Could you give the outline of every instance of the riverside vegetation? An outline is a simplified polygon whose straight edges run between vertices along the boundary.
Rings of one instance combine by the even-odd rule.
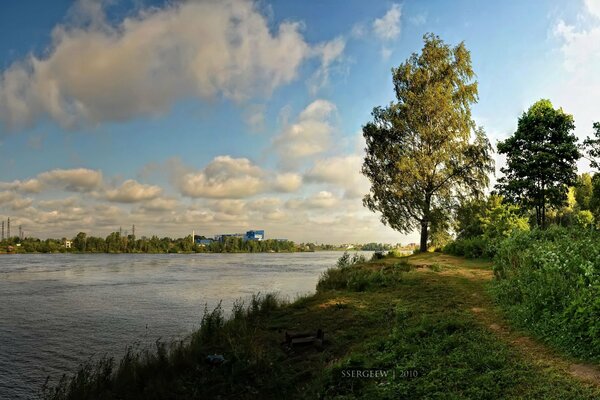
[[[533,398],[556,399],[597,399],[600,395],[600,380],[593,375],[594,367],[574,360],[531,339],[528,333],[510,325],[511,315],[497,307],[491,293],[498,292],[501,305],[505,289],[492,286],[492,276],[502,277],[498,284],[512,274],[502,260],[494,270],[491,261],[466,259],[439,253],[425,253],[404,257],[393,254],[375,257],[369,261],[345,254],[336,265],[321,276],[315,294],[288,303],[272,295],[254,296],[246,306],[239,301],[227,317],[221,307],[205,311],[199,329],[185,340],[169,344],[157,342],[156,349],[130,349],[122,359],[107,358],[83,365],[76,374],[44,387],[42,398],[47,399],[230,399],[281,399],[416,399],[423,398],[466,399],[512,399]],[[281,345],[285,330],[324,329],[326,339],[322,349],[310,347],[291,351]],[[387,371],[387,376],[367,379],[349,378],[350,371],[362,371],[366,369]],[[509,259],[512,249],[520,251],[521,237],[514,237],[514,244],[503,245],[498,257]],[[579,343],[577,353],[592,359],[596,350],[591,340]],[[205,360],[210,354],[222,354],[227,362],[214,366]]]
[[[222,241],[215,241],[206,245],[199,245],[194,243],[191,235],[183,238],[174,238],[153,236],[149,238],[144,236],[138,238],[134,235],[122,235],[118,232],[113,232],[105,238],[90,236],[81,231],[71,240],[72,244],[70,248],[66,248],[65,244],[66,238],[58,239],[47,239],[43,240],[31,237],[20,238],[16,236],[0,241],[0,253],[10,247],[15,253],[148,253],[152,254],[169,253],[202,253],[206,252],[219,253],[237,253],[246,252],[250,253],[269,252],[335,251],[344,250],[348,246],[343,246],[327,244],[303,243],[297,244],[292,241],[268,239],[259,241],[230,237]],[[382,243],[353,244],[353,250],[374,251],[391,250],[394,246]]]

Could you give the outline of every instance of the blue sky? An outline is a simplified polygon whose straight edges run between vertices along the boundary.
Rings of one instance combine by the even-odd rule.
[[[479,84],[479,103],[472,109],[475,120],[483,125],[493,143],[514,131],[518,116],[538,98],[548,98],[574,116],[580,138],[590,134],[592,122],[600,117],[600,1],[407,1],[223,1],[21,1],[0,4],[0,217],[9,217],[34,236],[71,236],[81,231],[99,235],[136,223],[137,233],[182,236],[192,229],[207,234],[263,227],[269,236],[319,242],[414,241],[415,235],[402,235],[382,225],[376,215],[362,208],[361,199],[369,184],[359,173],[362,150],[361,126],[369,120],[371,108],[393,101],[390,69],[421,48],[423,34],[433,32],[452,45],[465,40]]]

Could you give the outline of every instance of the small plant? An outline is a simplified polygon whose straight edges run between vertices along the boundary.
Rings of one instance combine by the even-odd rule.
[[[429,265],[429,267],[432,271],[437,272],[441,272],[443,270],[443,266],[442,265],[438,263],[434,263],[434,264]]]

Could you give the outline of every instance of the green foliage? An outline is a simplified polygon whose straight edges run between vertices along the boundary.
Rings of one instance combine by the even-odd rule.
[[[495,254],[498,243],[504,238],[509,236],[516,231],[528,231],[529,227],[526,217],[522,216],[520,208],[514,205],[505,203],[501,196],[493,194],[484,199],[467,201],[460,206],[456,213],[456,221],[457,239],[447,244],[443,249],[445,253],[472,258],[492,258]]]
[[[468,200],[460,205],[456,212],[455,222],[457,235],[457,239],[464,239],[479,236],[484,236],[488,238],[508,237],[515,230],[528,230],[529,226],[526,218],[519,207],[505,202],[502,196],[492,194],[485,199]]]
[[[458,239],[449,243],[443,248],[443,252],[449,254],[466,257],[467,258],[491,258],[495,255],[496,247],[498,240],[493,239],[482,236],[472,237],[473,238]]]
[[[592,178],[592,193],[590,201],[590,211],[592,211],[596,221],[600,223],[600,173],[596,173]]]
[[[424,38],[424,46],[420,54],[414,54],[397,68],[393,69],[393,82],[397,100],[386,107],[377,107],[372,111],[373,120],[363,127],[363,135],[366,141],[366,155],[361,172],[371,180],[371,191],[363,199],[364,205],[374,212],[380,212],[382,222],[401,232],[407,233],[418,227],[421,231],[421,251],[427,251],[429,229],[432,223],[447,217],[455,202],[457,192],[467,196],[479,194],[489,181],[487,174],[493,170],[493,162],[490,155],[491,147],[482,128],[477,128],[471,116],[470,106],[477,101],[477,83],[473,81],[474,75],[470,55],[463,42],[452,48],[436,36],[428,33]]]
[[[575,221],[576,225],[580,227],[587,228],[593,226],[594,222],[594,216],[591,211],[587,210],[580,210],[575,213]]]
[[[356,253],[351,256],[348,252],[344,252],[342,256],[337,260],[336,266],[339,268],[344,268],[358,263],[362,263],[366,262],[366,259],[364,255]]]
[[[594,122],[593,125],[594,133],[594,137],[588,137],[583,141],[583,146],[587,154],[587,157],[590,161],[590,166],[596,169],[600,169],[600,122]]]
[[[545,340],[575,355],[597,361],[600,360],[600,272],[600,234],[596,231],[552,227],[545,231],[520,232],[502,242],[498,249],[495,260],[495,292],[498,302],[506,308],[510,317],[518,324],[531,330]]]
[[[352,258],[348,253],[345,253],[338,261],[336,267],[326,270],[321,276],[317,285],[317,291],[338,290],[347,290],[360,292],[377,287],[388,287],[393,286],[400,281],[403,270],[392,266],[385,266],[375,270],[362,268],[357,266],[366,262],[364,256],[355,254]]]
[[[521,216],[521,211],[519,207],[514,205],[508,204],[504,202],[502,197],[497,195],[490,195],[487,199],[486,203],[478,217],[481,224],[481,229],[484,236],[488,238],[495,238],[508,237],[514,230],[529,230],[528,222],[526,217]]]
[[[576,202],[580,210],[589,210],[591,204],[593,192],[592,176],[588,173],[583,173],[577,177],[577,181],[574,189],[575,193],[574,192]]]
[[[517,131],[505,141],[498,142],[497,148],[499,154],[505,154],[507,158],[507,166],[501,169],[503,175],[496,186],[508,200],[525,207],[535,209],[537,226],[544,228],[546,224],[546,211],[549,206],[559,208],[564,204],[567,198],[568,187],[574,184],[576,179],[576,162],[580,157],[576,137],[573,132],[575,126],[571,115],[566,114],[562,109],[554,109],[549,100],[540,100],[534,104],[519,118]]]
[[[157,237],[157,236],[137,238],[133,235],[123,235],[119,232],[112,232],[105,238],[90,236],[81,231],[72,241],[72,246],[69,250],[65,245],[66,238],[41,240],[36,238],[28,237],[22,240],[16,236],[0,242],[0,250],[9,245],[14,246],[18,243],[21,244],[17,251],[31,253],[76,252],[99,253],[170,253],[213,252],[290,252],[299,250],[292,241],[271,239],[260,241],[244,240],[240,238],[229,238],[223,242],[216,241],[208,247],[198,246],[192,241],[191,235],[181,238]]]

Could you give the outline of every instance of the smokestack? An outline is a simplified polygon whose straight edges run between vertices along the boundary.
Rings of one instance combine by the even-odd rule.
[[[10,240],[10,216],[7,221],[7,236]]]
[[[1,240],[4,241],[5,237],[5,230],[4,232],[5,224],[3,220],[1,223]]]

